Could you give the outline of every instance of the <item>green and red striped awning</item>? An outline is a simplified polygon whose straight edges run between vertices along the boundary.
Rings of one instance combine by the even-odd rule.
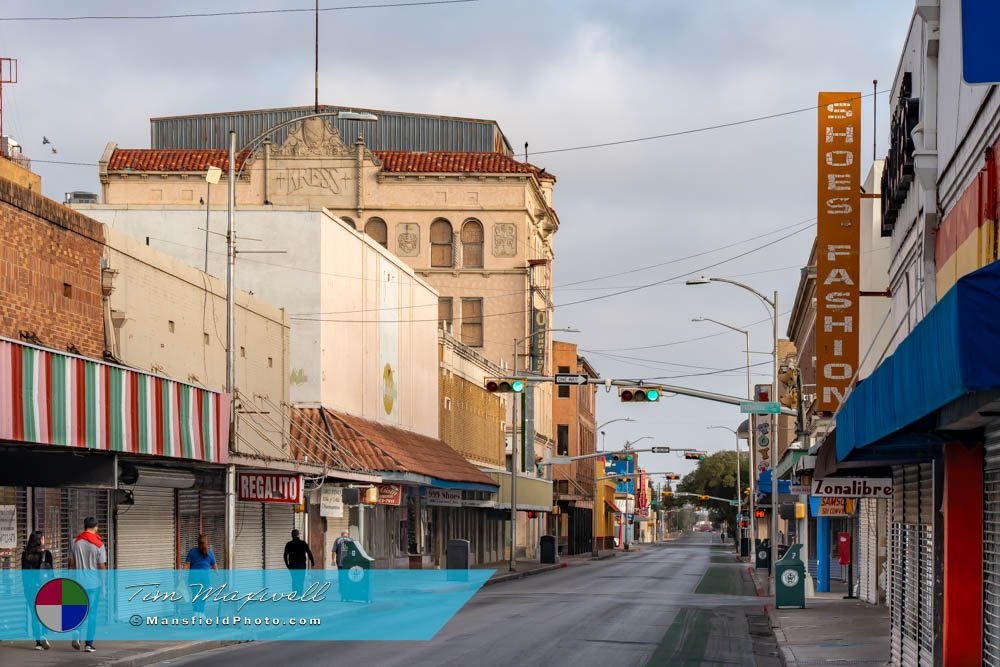
[[[75,356],[58,353],[0,337],[0,440],[56,445],[126,453],[169,457],[222,463],[228,460],[229,405],[230,395],[210,391],[161,377]]]

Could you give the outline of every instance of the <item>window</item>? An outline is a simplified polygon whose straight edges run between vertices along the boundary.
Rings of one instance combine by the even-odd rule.
[[[453,234],[451,225],[447,220],[439,219],[433,222],[430,230],[431,252],[431,267],[453,267]]]
[[[383,220],[376,217],[369,219],[365,226],[365,233],[381,245],[386,248],[388,247],[387,226]]]
[[[72,286],[68,283],[63,283],[63,296],[67,298],[72,298]]]
[[[472,347],[483,347],[483,302],[482,298],[470,298],[468,299],[462,299],[462,325],[461,338],[463,343]]]
[[[484,233],[482,224],[476,220],[469,220],[464,223],[461,233],[462,249],[462,263],[465,268],[483,268],[483,253]]]
[[[570,398],[570,391],[571,387],[566,385],[559,385],[558,388],[558,392],[557,394],[558,398]],[[566,366],[559,366],[557,370],[557,374],[566,374],[570,373],[570,368]]]
[[[569,428],[568,424],[559,424],[557,427],[557,455],[562,456],[569,456]]]
[[[338,216],[342,221],[348,225],[353,229],[356,229],[356,225],[353,219],[349,217],[345,216]]]
[[[439,297],[438,310],[438,316],[439,326],[442,326],[447,329],[451,328],[453,321],[453,297]]]

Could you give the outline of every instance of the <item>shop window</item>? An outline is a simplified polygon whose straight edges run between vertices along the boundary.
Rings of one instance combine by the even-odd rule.
[[[570,392],[571,386],[561,385],[557,387],[558,391],[557,394],[558,398],[570,398]],[[560,374],[566,374],[570,373],[570,368],[566,366],[559,366],[557,372]]]
[[[439,219],[433,222],[430,230],[431,252],[431,266],[448,268],[453,267],[454,263],[453,250],[453,233],[451,224],[447,220]]]
[[[462,299],[462,324],[461,337],[463,343],[472,347],[483,347],[483,298],[469,298],[467,299]]]
[[[569,456],[569,428],[568,424],[559,424],[557,427],[557,455],[562,456]]]
[[[453,297],[439,297],[438,310],[438,324],[447,330],[451,329],[453,322]]]
[[[376,217],[369,219],[365,226],[365,233],[385,248],[388,248],[387,225],[383,220]]]
[[[482,224],[476,220],[469,220],[464,223],[461,233],[462,249],[462,263],[464,268],[483,268],[483,255],[484,233]]]

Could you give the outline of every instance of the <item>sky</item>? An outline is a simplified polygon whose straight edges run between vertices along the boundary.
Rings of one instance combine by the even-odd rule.
[[[694,317],[712,318],[750,331],[754,383],[770,381],[771,326],[766,308],[748,292],[726,285],[684,286],[684,279],[702,274],[739,280],[768,295],[778,289],[782,335],[815,231],[816,189],[816,110],[731,127],[600,148],[549,153],[545,151],[672,133],[813,107],[819,90],[871,92],[890,88],[913,9],[913,0],[628,0],[479,0],[445,5],[326,11],[320,18],[320,103],[495,119],[519,154],[528,141],[530,161],[558,176],[553,199],[560,221],[553,268],[556,309],[552,326],[579,329],[556,336],[575,343],[604,378],[659,378],[665,383],[732,395],[746,394],[744,336]],[[312,104],[313,96],[313,13],[294,13],[163,20],[0,21],[1,56],[19,59],[19,82],[3,87],[4,132],[19,140],[52,199],[72,190],[99,191],[96,163],[109,140],[123,147],[149,147],[149,117]],[[630,417],[602,428],[607,449],[651,435],[637,447],[656,445],[720,451],[734,446],[734,435],[708,426],[735,428],[742,420],[738,407],[668,394],[658,404],[626,405],[600,388],[597,422]],[[0,18],[170,14],[312,8],[309,0],[163,2],[6,0]],[[877,116],[876,153],[882,158],[888,147],[888,94],[863,99],[862,179],[872,163],[872,118]],[[642,455],[640,464],[652,471],[688,473],[693,463],[671,455]],[[618,296],[572,305],[576,301],[654,282],[662,284]],[[379,0],[320,0],[321,8],[379,4]]]

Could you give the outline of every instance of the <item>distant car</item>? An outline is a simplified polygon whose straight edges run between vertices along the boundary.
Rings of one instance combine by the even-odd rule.
[[[698,525],[697,530],[700,532],[711,532],[712,528],[711,524],[705,523]]]

